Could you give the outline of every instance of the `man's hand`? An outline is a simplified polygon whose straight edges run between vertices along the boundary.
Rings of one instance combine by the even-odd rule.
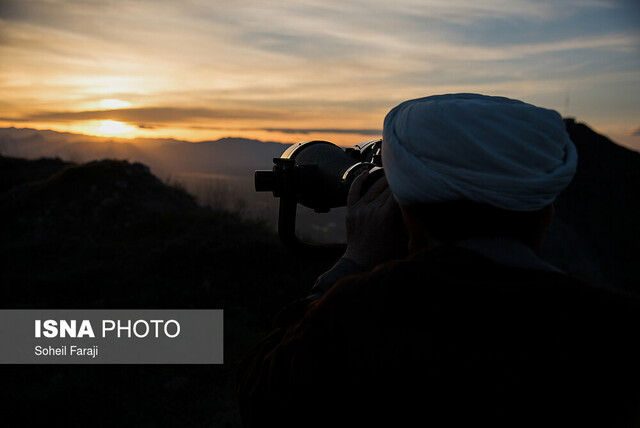
[[[379,179],[362,195],[363,187],[370,174],[366,170],[353,181],[347,200],[347,214],[346,218],[347,238],[347,249],[343,257],[350,259],[367,269],[389,260],[406,256],[408,239],[406,230],[403,223],[400,209],[389,187],[385,177]]]

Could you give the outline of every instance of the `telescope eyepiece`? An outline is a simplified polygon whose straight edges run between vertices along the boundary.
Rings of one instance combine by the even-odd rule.
[[[273,159],[274,165],[272,170],[256,170],[254,174],[255,190],[259,192],[273,192],[273,196],[284,198],[293,203],[298,203],[319,212],[327,212],[333,208],[346,206],[347,195],[351,184],[357,173],[363,169],[370,170],[375,167],[381,167],[379,156],[381,140],[373,140],[345,149],[327,141],[319,140],[314,140],[297,143],[291,146],[278,158]]]

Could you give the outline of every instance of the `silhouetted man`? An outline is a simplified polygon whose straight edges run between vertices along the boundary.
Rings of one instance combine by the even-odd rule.
[[[347,251],[332,269],[319,278],[308,297],[293,303],[281,312],[270,335],[263,339],[240,365],[239,397],[245,426],[465,426],[482,424],[486,426],[623,426],[638,422],[640,356],[637,351],[639,319],[637,301],[568,276],[535,255],[553,215],[553,200],[571,181],[577,165],[577,151],[566,133],[562,119],[556,112],[506,98],[467,94],[451,94],[406,101],[395,108],[385,117],[382,152],[385,175],[361,195],[367,172],[355,179],[347,203]]]

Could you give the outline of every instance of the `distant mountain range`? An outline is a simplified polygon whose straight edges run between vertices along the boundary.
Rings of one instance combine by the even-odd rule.
[[[583,124],[571,119],[566,119],[567,131],[577,147],[579,155],[578,171],[572,183],[556,201],[556,218],[552,224],[541,255],[550,262],[571,273],[629,291],[640,292],[640,221],[640,199],[636,196],[640,185],[640,154],[620,146]],[[80,163],[100,159],[121,159],[143,163],[150,167],[152,173],[162,179],[181,183],[202,202],[226,209],[232,208],[253,217],[264,217],[273,227],[277,218],[277,200],[268,193],[256,193],[253,188],[253,171],[257,169],[271,169],[273,157],[279,157],[289,144],[233,138],[195,143],[168,139],[163,140],[145,139],[131,140],[113,139],[30,129],[0,128],[0,155],[31,159],[54,158]],[[342,236],[343,212],[314,216],[307,214],[300,215],[300,222],[312,224],[309,234]]]
[[[111,159],[135,161],[143,163],[150,167],[153,173],[161,178],[169,174],[173,175],[182,173],[227,175],[234,176],[253,176],[253,169],[271,169],[272,158],[281,154],[290,144],[267,142],[238,138],[225,138],[215,141],[190,142],[171,139],[119,139],[98,137],[45,130],[6,128],[0,128],[0,155],[34,159],[43,157],[56,158],[80,163],[94,160]]]

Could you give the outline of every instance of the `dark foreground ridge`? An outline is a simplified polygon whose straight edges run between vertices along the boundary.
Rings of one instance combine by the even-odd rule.
[[[152,175],[143,164],[106,160],[78,165],[54,159],[28,160],[0,157],[2,180],[0,187],[0,241],[2,308],[52,308],[79,309],[122,308],[144,309],[167,308],[207,308],[224,310],[225,340],[225,364],[216,366],[1,366],[4,386],[0,398],[8,407],[11,416],[16,416],[23,426],[32,426],[37,422],[66,422],[78,427],[90,420],[100,426],[238,426],[234,396],[235,363],[266,331],[280,307],[307,291],[315,279],[327,266],[297,259],[284,248],[274,234],[259,224],[245,222],[237,216],[198,205],[191,196],[179,188],[168,186]]]
[[[640,153],[622,147],[587,126],[572,119],[566,119],[567,130],[577,149],[579,157],[576,175],[567,189],[555,201],[556,215],[540,255],[567,272],[633,294],[640,294],[640,265],[637,261],[640,256],[640,241],[634,237],[640,236],[640,223],[636,220],[640,209],[640,200],[637,196],[637,190],[640,186]]]

